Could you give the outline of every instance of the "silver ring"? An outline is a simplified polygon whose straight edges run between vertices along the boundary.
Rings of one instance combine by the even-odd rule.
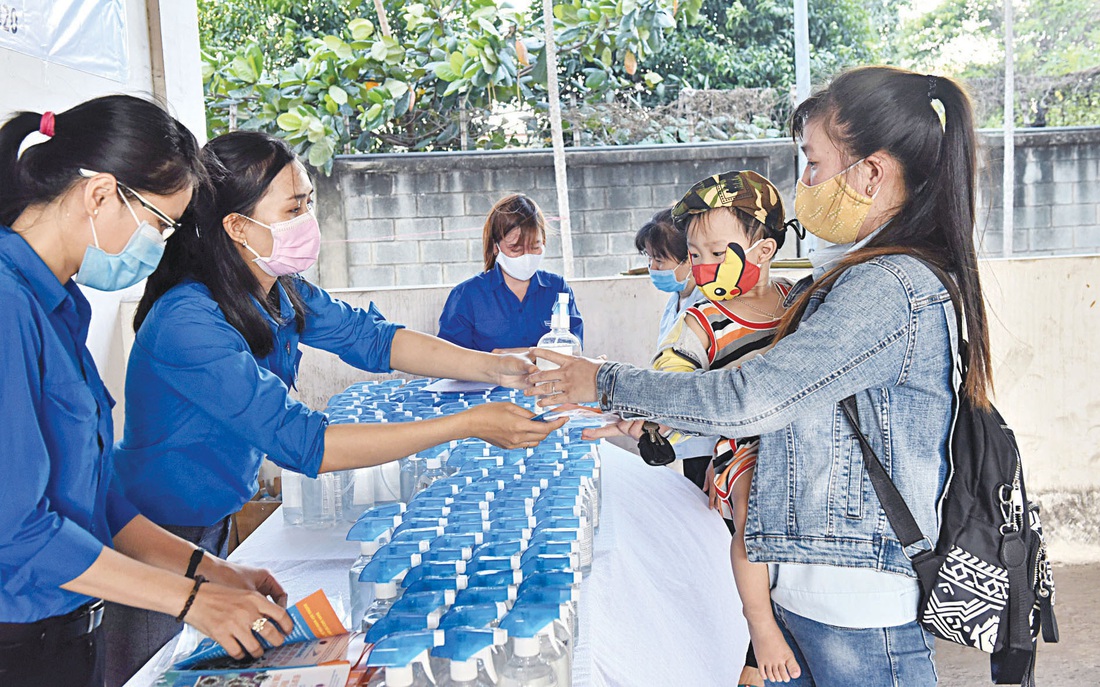
[[[557,393],[556,390],[556,386],[554,382],[552,382],[550,391],[552,395]]]
[[[266,626],[268,619],[267,617],[261,617],[252,623],[251,628],[252,631],[258,634],[262,632]]]

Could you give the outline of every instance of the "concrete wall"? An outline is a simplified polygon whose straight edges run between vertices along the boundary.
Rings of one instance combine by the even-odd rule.
[[[508,193],[525,192],[537,200],[550,217],[556,213],[552,157],[547,150],[506,151],[352,156],[338,158],[332,177],[317,179],[324,244],[320,264],[320,280],[324,286],[367,288],[399,285],[454,284],[481,270],[481,227],[493,202]],[[752,141],[716,144],[571,149],[567,150],[576,277],[607,277],[644,263],[633,249],[633,233],[656,210],[674,203],[691,184],[710,173],[735,168],[755,169],[772,179],[789,200],[793,200],[796,167],[794,146],[786,141]],[[1031,130],[1017,134],[1014,255],[1094,254],[1100,249],[1100,128]],[[984,254],[1001,256],[1003,243],[1001,211],[1002,139],[996,132],[982,132],[984,168],[978,231]],[[547,269],[561,272],[561,242],[552,237],[548,249]],[[792,256],[795,252],[793,240],[781,255]]]
[[[983,260],[982,271],[989,306],[998,407],[1017,433],[1027,472],[1028,488],[1044,502],[1044,520],[1057,539],[1056,558],[1063,561],[1100,560],[1100,348],[1094,344],[1100,339],[1100,257]],[[664,299],[643,276],[576,280],[573,285],[586,325],[586,354],[646,365],[655,343],[657,321]],[[432,334],[448,288],[424,288],[340,291],[338,296],[355,305],[365,305],[372,299],[389,319]],[[300,397],[313,407],[322,408],[330,396],[366,376],[326,353],[307,348],[302,363]]]
[[[422,284],[454,284],[482,271],[481,230],[493,202],[510,193],[523,192],[534,198],[549,217],[556,217],[556,196],[551,152],[540,150],[352,156],[338,159],[332,178],[316,178],[324,243],[320,264],[320,282],[327,287],[370,287]],[[644,263],[633,247],[633,234],[656,210],[672,205],[693,182],[716,171],[739,168],[753,169],[793,189],[795,157],[790,143],[774,142],[581,149],[567,149],[576,277],[607,277]],[[551,235],[547,250],[546,269],[562,273],[560,240]]]

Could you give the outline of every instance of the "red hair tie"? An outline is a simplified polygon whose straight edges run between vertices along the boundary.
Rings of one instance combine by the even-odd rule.
[[[39,132],[44,135],[51,138],[55,135],[55,116],[53,112],[44,112],[40,121]]]

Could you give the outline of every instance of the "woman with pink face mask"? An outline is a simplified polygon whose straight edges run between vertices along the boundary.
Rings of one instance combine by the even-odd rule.
[[[368,372],[403,371],[418,375],[458,378],[518,387],[533,367],[525,357],[474,352],[386,321],[373,305],[361,310],[338,300],[298,275],[316,262],[320,243],[310,178],[285,142],[262,133],[241,131],[220,136],[206,145],[202,157],[212,183],[198,191],[177,232],[167,243],[163,260],[149,279],[135,318],[136,337],[127,369],[125,430],[114,460],[120,486],[149,519],[196,545],[195,558],[226,555],[229,520],[257,491],[257,476],[264,456],[284,468],[308,475],[382,464],[452,440],[474,436],[506,448],[533,447],[561,424],[532,421],[530,412],[512,404],[485,404],[455,415],[408,423],[328,425],[327,417],[288,396],[296,381],[301,343],[336,354],[347,363]],[[121,684],[181,627],[140,611],[108,608],[108,685]]]
[[[514,193],[499,200],[490,212],[483,229],[484,271],[455,286],[449,296],[439,320],[439,337],[463,347],[492,352],[524,352],[549,331],[552,310],[560,292],[569,293],[570,330],[583,344],[583,322],[571,290],[562,276],[540,269],[546,245],[545,218],[537,203],[526,195]]]

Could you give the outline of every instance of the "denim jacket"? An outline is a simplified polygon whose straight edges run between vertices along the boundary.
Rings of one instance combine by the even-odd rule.
[[[939,502],[948,474],[947,443],[954,417],[955,318],[949,295],[935,275],[919,261],[907,256],[883,256],[850,268],[827,292],[815,292],[797,330],[765,354],[746,362],[741,368],[694,374],[653,372],[618,363],[604,363],[596,376],[601,407],[628,417],[645,417],[687,432],[735,437],[761,435],[759,456],[749,502],[745,538],[750,560],[865,568],[916,576],[883,511],[865,470],[857,440],[837,402],[856,394],[861,427],[928,539],[932,547],[939,532]]]

